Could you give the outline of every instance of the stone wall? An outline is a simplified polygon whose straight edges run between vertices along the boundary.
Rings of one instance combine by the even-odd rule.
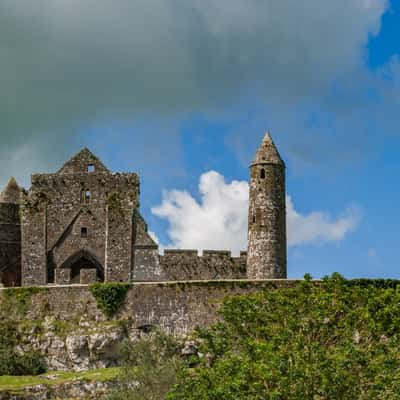
[[[19,215],[19,209],[18,205],[9,203],[0,203],[0,283],[6,286],[18,286],[21,282],[20,270],[21,262],[21,229]]]
[[[244,280],[231,281],[202,281],[166,283],[149,283],[133,284],[129,290],[124,304],[115,316],[109,320],[99,309],[87,285],[50,286],[33,289],[28,303],[21,312],[17,302],[10,308],[10,298],[18,299],[18,291],[29,291],[29,288],[12,288],[0,290],[0,302],[9,309],[8,316],[18,321],[23,334],[19,342],[20,351],[37,350],[44,354],[51,370],[81,370],[114,366],[117,347],[123,339],[135,340],[154,326],[168,333],[185,338],[198,326],[203,327],[216,322],[219,318],[217,312],[223,300],[228,296],[253,292],[261,290],[292,286],[295,281],[281,280],[252,282]]]
[[[133,220],[138,203],[139,189],[139,177],[134,173],[112,173],[106,169],[102,163],[85,148],[63,166],[56,174],[33,174],[31,190],[23,195],[21,208],[22,220],[22,265],[23,285],[42,285],[48,283],[65,283],[65,278],[69,275],[74,283],[80,281],[79,273],[81,268],[95,268],[98,272],[97,279],[112,281],[129,281],[133,265],[132,254]],[[64,273],[58,269],[72,269]]]
[[[186,280],[204,280],[233,279],[246,279],[246,262],[247,252],[241,252],[239,257],[232,257],[230,251],[204,250],[202,256],[199,256],[197,250],[165,250],[164,255],[160,257],[160,263],[162,276],[165,281]]]

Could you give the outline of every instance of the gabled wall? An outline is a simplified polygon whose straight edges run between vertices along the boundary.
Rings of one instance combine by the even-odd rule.
[[[19,286],[21,283],[21,276],[20,272],[21,266],[21,229],[19,215],[19,208],[17,204],[5,203],[0,203],[0,271],[1,283],[6,286]]]

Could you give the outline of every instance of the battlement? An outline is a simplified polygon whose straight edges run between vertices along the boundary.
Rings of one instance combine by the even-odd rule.
[[[164,255],[160,255],[160,266],[163,272],[164,279],[169,280],[183,280],[232,279],[242,279],[246,277],[246,268],[247,252],[241,252],[239,257],[232,257],[231,251],[223,250],[204,250],[201,256],[197,250],[187,249],[165,249]]]
[[[28,191],[21,189],[13,177],[0,195],[0,279],[8,287],[22,280],[22,286],[86,283],[90,281],[127,282],[197,281],[252,278],[253,279],[286,278],[285,166],[270,136],[266,134],[250,170],[248,241],[248,250],[234,256],[229,250],[205,250],[200,253],[194,249],[166,249],[163,255],[159,254],[157,244],[150,235],[145,221],[139,211],[140,183],[138,174],[132,172],[120,173],[109,170],[98,157],[85,148],[70,159],[55,173],[31,174],[31,186]]]

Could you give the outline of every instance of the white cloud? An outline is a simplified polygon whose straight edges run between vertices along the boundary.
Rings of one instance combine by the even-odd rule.
[[[169,247],[203,249],[230,249],[235,254],[247,248],[248,183],[244,181],[234,181],[227,183],[222,175],[215,171],[210,171],[201,175],[199,185],[200,198],[198,202],[189,192],[177,190],[164,191],[162,205],[152,208],[152,213],[167,220],[169,224],[168,232],[171,242]],[[356,228],[360,218],[359,212],[353,208],[346,211],[343,216],[336,219],[331,218],[327,213],[319,212],[313,212],[303,215],[296,211],[290,197],[288,195],[287,205],[288,244],[292,246],[313,243],[339,241]]]
[[[304,215],[297,212],[293,204],[291,197],[287,195],[287,217],[288,239],[288,244],[293,246],[308,243],[324,242],[333,241],[338,241],[344,238],[346,234],[354,230],[358,225],[360,218],[360,211],[356,208],[351,208],[345,211],[341,217],[334,219],[324,212],[314,212]]]

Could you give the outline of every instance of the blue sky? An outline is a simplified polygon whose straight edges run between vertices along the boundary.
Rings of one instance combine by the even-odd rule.
[[[89,146],[113,171],[137,171],[141,178],[141,211],[163,245],[181,245],[235,248],[243,239],[243,223],[231,228],[223,241],[219,232],[227,217],[235,216],[241,222],[246,212],[244,200],[228,197],[233,193],[244,191],[246,186],[231,186],[232,181],[247,181],[249,163],[266,130],[270,131],[287,165],[287,191],[300,218],[292,220],[292,227],[298,234],[289,247],[288,273],[293,279],[308,273],[318,277],[338,271],[348,277],[400,277],[397,254],[400,220],[397,178],[400,174],[400,121],[398,114],[400,102],[400,3],[395,1],[365,0],[310,1],[299,5],[289,0],[221,0],[152,2],[117,0],[111,7],[107,1],[59,1],[56,6],[49,0],[39,0],[40,7],[30,7],[24,2],[5,0],[0,6],[0,84],[0,129],[3,145],[0,151],[0,183],[4,184],[10,175],[15,175],[21,184],[28,186],[31,171],[53,171],[82,146]],[[208,217],[219,210],[212,201],[216,192],[224,205],[218,222]],[[154,209],[163,205],[162,219]],[[201,176],[205,186],[199,190]],[[174,206],[177,199],[187,201]],[[342,231],[340,223],[349,224]],[[215,170],[219,175],[206,175]]]

